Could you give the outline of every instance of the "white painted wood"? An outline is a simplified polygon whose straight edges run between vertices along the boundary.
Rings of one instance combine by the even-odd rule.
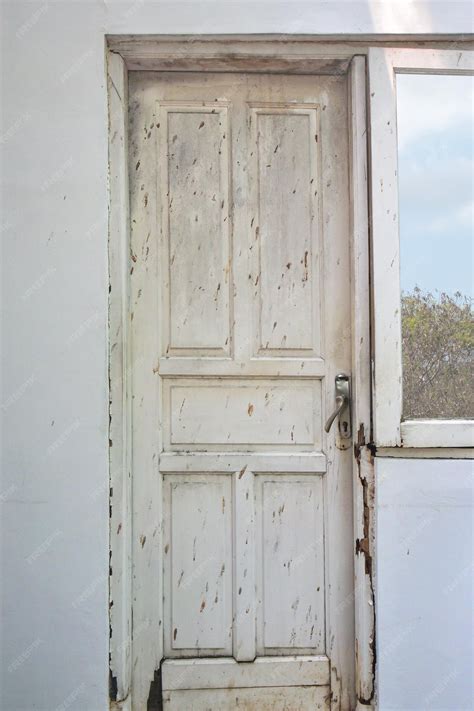
[[[402,422],[401,429],[403,447],[414,447],[437,448],[446,447],[450,448],[463,447],[474,447],[474,420],[423,420],[410,420]]]
[[[255,477],[253,472],[246,466],[233,474],[234,532],[233,544],[234,556],[234,580],[239,582],[234,587],[233,595],[234,599],[233,640],[233,656],[238,661],[254,661],[256,654],[256,603],[255,590],[256,586],[255,525]]]
[[[110,642],[110,669],[117,682],[117,700],[122,701],[129,695],[131,680],[131,538],[132,534],[130,461],[130,403],[128,390],[129,360],[127,333],[129,317],[128,293],[129,225],[128,194],[128,140],[127,109],[128,95],[127,74],[123,59],[119,55],[109,53],[107,59],[108,106],[109,124],[109,271],[110,287],[109,310],[109,340],[110,426],[109,430],[110,504],[110,541],[111,545],[109,594],[111,635]]]
[[[311,41],[286,38],[284,53],[279,39],[264,37],[250,39],[248,36],[222,38],[199,36],[172,38],[161,35],[135,37],[122,35],[108,37],[108,45],[123,56],[129,69],[137,70],[172,71],[214,71],[259,72],[263,70],[271,72],[337,74],[344,74],[354,50],[350,47]]]
[[[474,73],[474,53],[470,51],[472,47],[468,46],[465,50],[462,46],[457,49],[409,48],[397,48],[383,49],[387,67],[396,72],[423,74],[450,74],[457,75]],[[369,62],[371,61],[370,56],[377,49],[371,49],[369,53]]]
[[[327,77],[144,73],[131,77],[134,145],[143,148],[130,159],[135,178],[132,204],[137,247],[132,253],[135,290],[133,324],[136,351],[144,356],[134,393],[139,471],[148,470],[137,485],[141,519],[162,521],[159,509],[164,505],[164,607],[165,655],[194,658],[233,654],[250,662],[255,655],[257,614],[246,613],[256,580],[262,571],[267,583],[261,650],[279,657],[297,651],[299,655],[326,653],[331,659],[332,708],[350,709],[354,698],[353,606],[340,604],[353,592],[351,469],[350,451],[334,431],[322,436],[323,417],[334,405],[334,377],[340,370],[351,372],[347,81],[345,76]],[[230,129],[231,151],[225,185],[231,188],[229,219],[220,223],[223,243],[228,243],[227,222],[232,222],[229,306],[216,311],[217,286],[214,272],[224,266],[216,239],[214,194],[223,201],[224,170],[206,155],[224,141],[220,126],[211,134],[202,134],[214,104]],[[174,226],[170,218],[170,170],[184,170],[172,185],[184,207],[188,189],[193,197],[196,176],[219,173],[220,183],[197,207],[198,223],[210,224],[211,266],[196,251],[194,242],[205,238],[194,226]],[[296,267],[289,286],[299,309],[273,297],[271,278],[262,279],[266,302],[273,299],[285,327],[261,357],[259,280],[265,268],[275,280],[284,261]],[[260,249],[259,216],[265,213],[270,224],[271,210],[257,204],[263,196],[284,188],[279,200],[297,200],[290,238],[286,242],[275,221],[265,232],[264,260],[254,258]],[[217,577],[212,562],[217,550],[227,573],[233,572],[233,618],[228,629],[228,589],[221,609],[204,606],[212,615],[200,619],[203,592]],[[250,154],[257,141],[267,152],[275,137],[279,139],[281,186],[270,169],[268,187],[261,189],[266,173],[256,170]],[[197,581],[182,594],[178,584],[182,569],[195,566],[193,541],[200,544],[210,567],[201,576],[191,567]],[[199,113],[199,124],[163,131],[173,108],[192,121]],[[185,323],[190,284],[198,293],[197,329]],[[160,564],[154,585],[149,571],[143,571],[151,600],[161,596]],[[272,502],[286,521],[275,536],[270,536]],[[254,134],[250,119],[256,108],[271,112]],[[283,587],[276,565],[290,562],[290,585]],[[169,314],[180,303],[180,331],[174,335]],[[151,501],[164,478],[166,495],[158,503]],[[297,148],[300,166],[295,172],[290,158]],[[225,328],[227,310],[232,314],[228,344]],[[251,703],[265,705],[266,694],[257,693]],[[298,679],[288,679],[296,700],[299,687]],[[181,628],[192,631],[178,649]],[[210,328],[207,341],[207,324],[216,317],[220,329]],[[253,573],[250,566],[259,549],[261,558]],[[140,690],[142,707],[146,699],[144,678]],[[182,247],[188,233],[193,243],[189,250]],[[290,347],[285,348],[285,330],[291,337]],[[209,496],[200,494],[201,488],[209,487]],[[141,339],[139,328],[149,332]],[[274,545],[282,552],[275,558]]]
[[[174,380],[164,379],[164,449],[199,449],[203,450],[236,448],[243,451],[254,448],[277,449],[321,450],[321,385],[319,381],[254,380],[250,381],[205,379],[195,380],[180,378]]]
[[[165,711],[209,711],[209,709],[219,709],[219,711],[233,711],[237,708],[243,711],[289,711],[305,711],[309,709],[313,711],[328,711],[330,694],[329,687],[315,686],[294,686],[290,687],[217,689],[211,690],[200,689],[167,691],[163,695],[163,707]]]
[[[165,619],[164,626],[165,653],[166,657],[189,656],[229,655],[232,650],[232,552],[231,537],[233,500],[231,478],[225,475],[209,477],[195,474],[191,477],[179,474],[166,476],[164,482],[164,580]]]
[[[219,453],[197,452],[183,454],[178,452],[163,452],[160,456],[160,471],[165,472],[200,472],[204,471],[213,472],[236,472],[240,466],[240,471],[247,468],[254,472],[276,472],[286,473],[290,471],[297,473],[325,473],[327,469],[326,455],[319,453],[273,453],[269,454],[252,452]]]
[[[132,709],[145,709],[151,682],[163,656],[162,563],[162,481],[158,473],[158,458],[161,447],[161,433],[158,421],[160,410],[161,386],[153,372],[160,345],[158,328],[150,326],[150,315],[159,313],[159,294],[156,284],[158,272],[158,243],[155,228],[157,221],[157,199],[150,197],[156,194],[156,179],[145,167],[154,146],[152,125],[156,126],[155,104],[146,101],[146,91],[129,80],[129,161],[131,236],[129,268],[130,276],[130,342],[131,346],[130,371],[132,434],[132,549],[133,571],[132,585],[133,607],[132,652]]]
[[[230,251],[230,189],[229,156],[231,143],[228,108],[225,102],[165,102],[161,101],[157,107],[157,154],[160,158],[162,190],[158,194],[162,235],[160,260],[166,267],[166,275],[162,282],[162,355],[231,355],[231,333],[232,285]]]
[[[353,56],[367,54],[370,47],[384,45],[391,48],[398,46],[405,48],[421,46],[453,49],[453,44],[460,48],[473,46],[471,36],[443,32],[427,35],[413,32],[407,33],[405,26],[400,33],[383,33],[311,34],[286,35],[278,34],[236,34],[224,36],[208,35],[166,35],[152,34],[130,35],[107,35],[108,47],[123,57],[128,68],[134,70],[224,72],[271,72],[305,74],[343,74],[347,71]],[[360,18],[353,17],[357,25]]]
[[[377,452],[377,457],[390,458],[398,458],[415,459],[413,458],[446,460],[453,459],[474,459],[474,447],[459,447],[455,448],[445,447],[438,448],[410,447],[402,447],[400,448],[380,448]]]
[[[402,411],[402,374],[400,278],[397,157],[396,104],[396,73],[469,74],[474,73],[474,52],[458,50],[408,49],[404,50],[396,49],[370,48],[369,53],[370,116],[371,128],[371,168],[373,277],[375,381],[374,396],[375,442],[378,447],[403,446],[400,430]],[[471,442],[462,439],[465,429],[462,420],[458,426],[457,440],[464,443],[459,446],[470,446]],[[435,436],[426,434],[419,441],[421,446],[426,446],[428,440],[435,442]],[[429,425],[435,427],[436,420],[432,420]]]
[[[374,324],[374,435],[376,444],[380,446],[399,446],[402,405],[401,328],[398,197],[395,76],[383,49],[370,49],[369,54],[370,129],[371,145],[371,199]]]
[[[322,358],[302,358],[294,359],[260,357],[244,361],[238,361],[227,358],[205,358],[195,359],[191,357],[177,358],[160,358],[156,370],[159,375],[201,376],[248,377],[278,377],[321,378],[325,376],[325,364]]]
[[[374,473],[373,458],[367,446],[371,441],[371,428],[370,315],[368,307],[370,300],[369,223],[368,216],[367,124],[366,113],[366,62],[364,57],[353,57],[350,69],[350,107],[351,127],[350,136],[351,244],[352,324],[352,413],[355,444],[353,462],[353,485],[354,541],[365,541],[362,546],[356,542],[354,568],[354,594],[356,653],[356,691],[358,702],[366,708],[373,708],[375,703],[375,599],[374,580],[375,560],[373,507],[374,487]]]
[[[251,105],[249,118],[251,129],[251,155],[253,159],[250,172],[251,211],[255,236],[256,248],[253,252],[254,294],[254,355],[317,355],[321,354],[320,319],[321,297],[320,292],[321,282],[318,276],[320,256],[319,204],[320,200],[319,109],[318,105],[270,102]]]
[[[330,414],[334,406],[334,378],[339,371],[351,373],[351,314],[350,251],[350,211],[346,202],[349,191],[349,163],[348,86],[345,82],[343,94],[332,95],[332,101],[323,101],[321,108],[321,181],[322,191],[320,228],[322,237],[322,300],[323,348],[328,368],[324,382],[325,390],[326,416]],[[351,709],[354,705],[354,617],[352,604],[348,605],[347,600],[352,598],[354,587],[354,564],[352,547],[343,545],[343,541],[353,541],[352,491],[351,468],[352,441],[342,442],[337,433],[337,427],[333,427],[323,446],[328,458],[328,476],[324,478],[325,526],[326,612],[326,654],[331,658],[331,709]]]
[[[329,660],[325,655],[303,656],[279,657],[276,661],[275,657],[257,657],[253,663],[239,663],[230,657],[216,660],[203,659],[193,660],[166,660],[162,666],[162,685],[164,690],[186,689],[241,688],[249,687],[320,686],[329,684]]]
[[[259,476],[257,480],[256,531],[257,577],[257,649],[259,654],[281,655],[287,653],[316,654],[325,652],[324,576],[324,537],[323,484],[320,477],[299,477],[294,474],[290,476]]]
[[[352,390],[353,399],[352,412],[356,431],[363,424],[366,437],[370,437],[371,404],[370,337],[370,313],[368,306],[370,299],[369,225],[368,202],[368,170],[367,166],[368,138],[366,108],[366,61],[364,57],[357,56],[352,59],[350,74],[350,114],[351,118],[350,145],[351,265],[352,289],[352,351],[353,367]]]
[[[291,41],[293,45],[287,54],[288,38],[271,38],[263,54],[259,49],[262,45],[261,40],[268,41],[268,37],[263,38],[253,37],[256,41],[250,53],[253,56],[245,57],[249,45],[248,38],[235,38],[235,45],[226,38],[219,44],[216,51],[215,38],[209,38],[203,43],[196,42],[193,35],[191,44],[189,38],[163,37],[156,37],[150,36],[144,39],[148,53],[147,61],[149,67],[165,68],[172,70],[187,68],[207,70],[221,68],[228,71],[232,66],[241,68],[246,67],[247,71],[261,70],[263,62],[268,71],[305,71],[304,65],[305,59],[301,59],[301,49],[306,43],[308,47],[312,47],[313,56],[328,56],[333,50],[345,52],[347,63],[355,51],[364,55],[368,50],[368,43],[374,44],[375,38],[377,43],[389,41],[391,46],[402,42],[406,45],[416,41],[419,46],[424,37],[407,37],[399,36],[395,38],[380,35],[376,38],[372,37],[358,38],[363,41],[343,46],[325,45],[314,41],[314,37],[302,37]],[[108,44],[116,51],[122,51],[121,46],[130,64],[139,56],[143,46],[141,38],[119,36],[108,39]],[[403,450],[403,448],[380,448],[380,452],[387,456],[439,456],[432,450],[419,448],[418,450],[412,448]],[[121,159],[113,147],[110,153],[111,177],[111,195],[113,203],[114,187],[112,165],[116,168]],[[443,451],[447,457],[469,456],[470,449],[447,449],[438,451]],[[115,547],[120,545],[118,536],[114,536],[112,529],[111,545],[116,561],[120,556],[115,556]],[[127,623],[123,618],[123,633],[124,645],[129,645]],[[115,608],[112,612],[114,630],[120,625]],[[112,266],[111,273],[111,282],[120,284],[120,276],[116,276]],[[146,655],[146,660],[151,661],[145,642],[141,647],[141,653]],[[245,207],[236,205],[234,217],[240,212],[245,213]],[[109,94],[113,93],[121,82],[113,80],[116,84],[115,88],[109,84]],[[462,49],[463,45],[462,38],[455,38],[458,47]],[[110,134],[113,138],[115,131],[113,120],[110,125]],[[286,368],[298,368],[300,364],[287,363]],[[437,42],[438,48],[447,47],[447,43]],[[293,375],[287,369],[281,372],[285,376]],[[111,412],[113,421],[114,395],[113,391]],[[311,69],[308,63],[305,70],[312,71],[316,68],[315,63]],[[146,702],[145,686],[143,686],[143,703]],[[183,371],[185,375],[193,375],[193,372],[187,372],[185,365]],[[174,364],[170,363],[170,373],[174,373]],[[148,384],[151,392],[153,385],[151,377]],[[211,371],[203,370],[204,375],[212,375]],[[139,666],[141,662],[138,654],[135,661]],[[112,438],[114,443],[119,441],[116,435]],[[111,585],[113,590],[116,579],[112,579]],[[437,38],[433,36],[428,41],[432,43]],[[117,511],[117,497],[115,497],[115,511]],[[158,359],[157,357],[154,366],[156,372]],[[262,360],[257,367],[264,367]],[[322,373],[318,372],[313,375],[320,377]],[[117,450],[110,454],[113,458]],[[136,692],[134,700],[138,703]],[[122,111],[118,105],[118,114]],[[117,343],[121,343],[119,334]],[[347,40],[354,40],[348,35]],[[244,309],[238,313],[246,313]],[[114,357],[111,353],[111,363]],[[237,374],[232,370],[232,376]],[[119,690],[121,681],[119,677]],[[124,477],[129,477],[127,472]],[[266,370],[264,375],[269,374]],[[331,460],[330,466],[334,465]],[[444,36],[447,40],[451,38]],[[215,374],[220,375],[220,371]],[[125,575],[127,570],[125,566]]]

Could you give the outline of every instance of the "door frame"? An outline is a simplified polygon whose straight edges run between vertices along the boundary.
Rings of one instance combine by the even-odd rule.
[[[129,275],[136,258],[130,251],[129,237],[128,126],[128,72],[132,70],[265,72],[269,73],[348,74],[348,96],[350,139],[350,218],[351,284],[353,420],[354,444],[353,452],[354,562],[355,572],[354,591],[347,603],[355,608],[355,655],[357,708],[374,707],[375,678],[374,499],[374,461],[371,431],[370,263],[369,256],[366,65],[367,43],[337,43],[305,37],[250,37],[112,36],[107,38],[107,78],[109,133],[109,377],[110,425],[109,429],[110,503],[110,669],[112,709],[131,710],[131,684],[149,685],[160,660],[159,645],[153,637],[154,617],[159,616],[159,602],[152,616],[142,614],[132,642],[132,607],[137,604],[132,591],[132,561],[137,561],[132,538],[132,490],[130,374],[140,361],[133,362],[130,345]],[[150,659],[150,670],[143,669],[140,663],[134,672],[134,660],[141,656],[140,650]]]

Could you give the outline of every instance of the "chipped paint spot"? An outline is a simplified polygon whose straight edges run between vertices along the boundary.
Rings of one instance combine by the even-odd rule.
[[[240,470],[238,478],[241,479],[244,474],[246,470],[248,465],[246,465]]]

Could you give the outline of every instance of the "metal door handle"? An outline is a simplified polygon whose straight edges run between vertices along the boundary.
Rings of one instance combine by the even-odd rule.
[[[351,437],[350,397],[350,377],[344,373],[340,373],[335,377],[336,403],[336,408],[325,423],[325,432],[328,433],[335,419],[339,416],[339,431],[342,438],[347,439]]]
[[[330,416],[326,422],[325,426],[325,430],[328,434],[333,423],[336,418],[342,411],[346,405],[347,401],[346,397],[342,395],[338,395],[336,398],[336,408]]]

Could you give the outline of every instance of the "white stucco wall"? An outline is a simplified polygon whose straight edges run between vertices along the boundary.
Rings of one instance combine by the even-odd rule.
[[[0,226],[3,245],[3,345],[1,531],[1,601],[2,607],[0,708],[4,711],[47,711],[70,708],[82,711],[105,711],[108,691],[108,637],[107,596],[108,552],[107,238],[107,127],[103,36],[107,33],[322,33],[472,32],[470,2],[352,2],[190,1],[160,2],[103,0],[2,2],[2,126],[0,132],[3,204]],[[416,526],[418,508],[381,508],[379,519],[379,553],[390,544],[390,564],[379,568],[379,605],[387,609],[379,618],[381,648],[398,618],[409,623],[413,594],[407,594],[407,576],[425,586],[421,568],[408,569],[405,549],[398,550],[391,540],[403,524]],[[416,558],[431,570],[440,555],[465,544],[447,502],[444,487],[466,476],[466,465],[449,462],[431,482],[433,505],[441,510],[436,528],[438,545],[421,546],[422,537],[416,540]],[[414,697],[401,694],[399,667],[385,663],[382,657],[380,681],[382,708],[411,709]],[[426,620],[412,631],[422,655],[427,684],[431,660],[438,665],[439,631]],[[386,477],[380,500],[402,494],[394,485],[399,473],[409,490],[414,485],[404,462],[393,460],[379,470]],[[452,625],[450,643],[466,647],[467,630]],[[416,670],[409,664],[404,671],[407,694],[414,689]],[[433,470],[427,461],[415,465],[428,484]],[[469,690],[461,673],[455,683],[463,687],[464,700]],[[467,611],[465,598],[457,591],[458,609]],[[455,558],[445,575],[459,572]]]
[[[418,711],[425,709],[444,711],[470,711],[473,707],[474,634],[472,613],[474,548],[473,532],[474,496],[474,470],[472,461],[377,459],[377,641],[379,684],[379,702],[381,710]]]

